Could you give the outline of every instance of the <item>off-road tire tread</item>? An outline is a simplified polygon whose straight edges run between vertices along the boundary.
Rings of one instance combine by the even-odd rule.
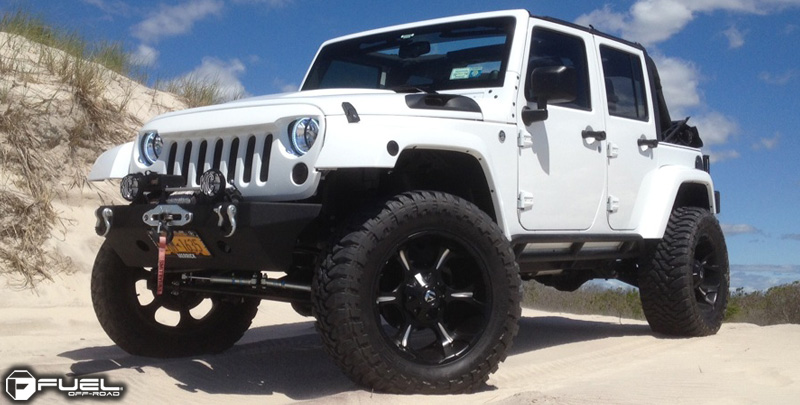
[[[120,293],[119,289],[124,281],[126,271],[131,271],[108,245],[104,243],[96,258],[91,279],[91,293],[94,309],[99,322],[109,337],[122,349],[132,355],[161,358],[170,358],[219,353],[233,346],[243,335],[250,325],[257,312],[260,300],[249,298],[235,302],[220,301],[220,313],[203,326],[201,331],[192,334],[168,333],[149,333],[131,308],[131,302],[125,302],[125,294]]]
[[[481,386],[505,359],[518,329],[518,322],[520,315],[521,282],[518,267],[509,243],[499,228],[483,211],[465,200],[445,193],[429,191],[413,191],[398,195],[383,204],[372,209],[362,210],[362,214],[353,220],[345,230],[346,235],[332,248],[313,280],[312,297],[317,328],[320,333],[325,348],[346,375],[359,384],[383,392],[441,394],[470,392]],[[507,299],[510,309],[506,315],[501,338],[484,357],[482,362],[468,372],[446,381],[425,381],[400,374],[369,345],[363,331],[358,329],[352,319],[361,319],[360,312],[373,310],[353,305],[361,279],[363,263],[359,262],[359,257],[368,257],[373,243],[383,236],[394,224],[410,215],[425,215],[430,209],[437,209],[437,215],[450,215],[472,223],[495,247],[497,257],[501,258],[509,289],[508,296],[495,299]],[[349,302],[339,299],[342,295],[349,295],[354,299]]]
[[[653,331],[668,335],[689,337],[713,335],[720,329],[728,297],[729,276],[727,254],[724,238],[717,219],[706,209],[694,207],[682,207],[674,210],[670,218],[663,238],[655,247],[643,263],[639,277],[640,295],[645,316]],[[716,241],[719,258],[724,267],[724,293],[717,298],[723,300],[721,307],[710,316],[704,316],[696,300],[693,283],[692,269],[693,261],[692,253],[699,232],[705,232]]]

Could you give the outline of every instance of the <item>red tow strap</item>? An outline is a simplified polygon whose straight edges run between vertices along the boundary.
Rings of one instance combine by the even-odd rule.
[[[157,294],[158,296],[162,295],[163,291],[164,278],[165,268],[166,248],[167,244],[167,238],[165,234],[159,234],[158,257],[158,262],[157,285]]]

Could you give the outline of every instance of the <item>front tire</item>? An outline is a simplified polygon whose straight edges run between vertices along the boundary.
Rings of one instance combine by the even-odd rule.
[[[520,281],[516,262],[508,241],[494,222],[474,205],[462,199],[444,193],[419,191],[401,194],[386,202],[375,215],[365,221],[353,221],[351,231],[338,242],[315,277],[313,299],[317,325],[326,348],[346,375],[359,384],[381,391],[399,393],[454,393],[471,391],[484,383],[505,357],[515,335],[520,314]]]
[[[249,327],[260,303],[260,299],[213,296],[206,298],[195,293],[183,292],[174,296],[167,287],[161,297],[154,294],[155,271],[126,266],[115,252],[105,243],[98,252],[93,269],[91,283],[91,294],[95,312],[101,325],[108,335],[120,348],[133,355],[162,358],[179,357],[222,352],[235,344]],[[159,319],[159,311],[171,312],[176,321],[166,323]],[[137,293],[137,282],[140,288]]]
[[[729,265],[726,245],[723,233],[717,219],[708,210],[694,207],[684,207],[675,209],[671,216],[663,238],[654,248],[651,255],[643,264],[639,277],[640,294],[645,316],[654,332],[677,336],[703,336],[715,334],[721,326],[729,296]]]

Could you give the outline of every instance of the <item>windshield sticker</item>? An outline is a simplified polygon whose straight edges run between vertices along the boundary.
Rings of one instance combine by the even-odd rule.
[[[476,78],[480,76],[484,67],[465,67],[463,68],[455,68],[451,71],[450,80],[459,80]]]

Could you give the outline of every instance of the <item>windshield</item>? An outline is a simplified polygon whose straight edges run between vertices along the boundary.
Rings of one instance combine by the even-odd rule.
[[[509,17],[480,20],[474,20],[416,28],[356,38],[327,45],[320,52],[303,86],[303,90],[339,88],[389,89],[399,91],[429,91],[485,87],[502,87],[516,19]]]

